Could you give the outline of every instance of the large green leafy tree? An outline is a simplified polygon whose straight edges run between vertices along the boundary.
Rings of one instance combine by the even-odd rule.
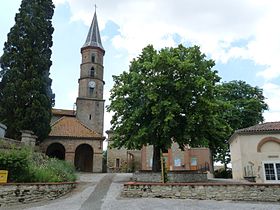
[[[110,98],[111,104],[106,108],[114,113],[111,123],[114,131],[114,146],[119,148],[123,146],[129,149],[140,149],[144,145],[153,145],[153,164],[152,171],[160,171],[160,151],[169,148],[173,142],[177,142],[182,149],[187,144],[194,146],[203,145],[207,145],[210,139],[206,138],[209,130],[212,129],[215,120],[218,107],[214,97],[215,85],[220,79],[212,68],[215,65],[213,60],[207,60],[200,50],[197,46],[186,48],[181,45],[176,48],[167,48],[157,51],[151,46],[144,48],[140,56],[132,61],[128,72],[123,72],[121,75],[113,77],[115,83],[112,89]]]
[[[15,24],[11,29],[8,35],[8,38],[4,45],[4,52],[1,57],[0,82],[0,121],[6,124],[8,128],[7,132],[7,136],[14,138],[19,138],[20,130],[24,129],[33,130],[40,140],[47,136],[50,130],[51,109],[54,102],[54,95],[51,89],[51,80],[49,77],[49,71],[52,63],[50,59],[51,58],[52,34],[54,30],[51,20],[54,12],[54,6],[51,0],[22,0],[20,8],[15,18]]]
[[[216,97],[220,104],[221,112],[220,110],[218,118],[222,123],[226,123],[230,128],[228,132],[220,133],[222,135],[212,135],[212,140],[209,145],[213,152],[214,158],[216,161],[220,161],[226,165],[230,161],[228,140],[235,131],[239,129],[248,127],[263,122],[263,111],[268,110],[268,106],[265,102],[265,98],[263,95],[263,91],[258,87],[254,87],[250,85],[243,81],[232,81],[219,84],[217,87],[217,93]]]

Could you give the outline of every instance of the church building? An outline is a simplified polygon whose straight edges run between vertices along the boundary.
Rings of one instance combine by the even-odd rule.
[[[103,79],[104,72],[103,59],[105,52],[101,42],[100,34],[97,19],[96,12],[95,12],[86,40],[81,49],[82,62],[80,66],[80,72],[78,96],[76,100],[76,110],[53,109],[53,115],[51,123],[51,131],[47,139],[44,140],[40,145],[42,151],[49,156],[64,159],[74,164],[77,170],[88,172],[102,172],[102,162],[103,142],[106,138],[103,136],[104,116],[104,109],[103,88],[105,83]]]

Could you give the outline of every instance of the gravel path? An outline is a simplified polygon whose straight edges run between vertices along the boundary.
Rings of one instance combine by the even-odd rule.
[[[89,197],[82,205],[80,209],[81,210],[90,210],[88,209],[95,210],[100,210],[103,202],[102,200],[106,195],[109,189],[115,175],[116,174],[108,174],[99,181],[94,190]]]
[[[219,210],[280,210],[280,203],[237,202],[229,201],[200,200],[178,199],[168,199],[148,198],[128,199],[119,197],[121,191],[123,186],[123,183],[130,180],[131,174],[90,174],[79,174],[79,181],[82,183],[69,195],[53,201],[18,206],[6,208],[10,210],[17,210],[21,209],[32,210],[98,210],[163,210]]]

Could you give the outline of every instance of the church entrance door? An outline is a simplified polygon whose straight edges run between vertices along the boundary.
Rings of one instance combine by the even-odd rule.
[[[80,144],[76,149],[75,154],[75,158],[74,162],[75,166],[78,171],[87,172],[92,172],[93,168],[93,150],[91,146],[87,144]]]

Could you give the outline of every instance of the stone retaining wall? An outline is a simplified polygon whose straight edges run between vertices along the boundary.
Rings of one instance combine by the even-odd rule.
[[[218,200],[251,201],[265,201],[280,202],[280,184],[244,184],[222,183],[158,183],[143,183],[132,182],[124,184],[124,188],[121,194],[124,197],[139,197],[162,198],[194,199],[211,200]]]
[[[0,184],[0,207],[8,206],[17,204],[26,203],[36,202],[41,201],[52,200],[64,195],[69,192],[75,187],[76,187],[76,183],[72,182],[68,182],[70,183],[45,183],[47,184],[39,183],[30,183],[22,184],[16,183]]]
[[[0,138],[0,149],[8,149],[15,148],[19,148],[24,146],[23,142],[7,138]]]
[[[168,182],[176,183],[178,182],[182,183],[183,182],[206,182],[207,180],[207,173],[203,173],[196,171],[170,171],[167,173],[168,177]],[[161,173],[157,172],[145,171],[141,171],[139,172],[135,172],[133,175],[132,180],[138,182],[162,182],[161,177]]]

